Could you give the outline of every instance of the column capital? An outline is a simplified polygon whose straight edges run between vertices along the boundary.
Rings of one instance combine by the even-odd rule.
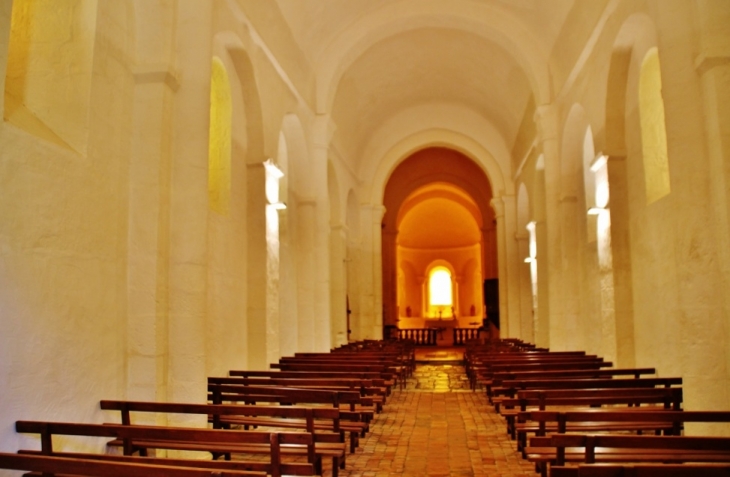
[[[386,207],[381,204],[361,204],[361,210],[371,214],[374,222],[381,222],[384,216],[386,211]]]
[[[490,201],[490,205],[495,213],[495,219],[500,219],[504,216],[505,206],[504,202],[501,196],[497,197],[493,197]]]
[[[554,140],[558,138],[558,107],[553,104],[546,104],[537,107],[533,118],[537,127],[539,141],[543,142],[547,140]]]

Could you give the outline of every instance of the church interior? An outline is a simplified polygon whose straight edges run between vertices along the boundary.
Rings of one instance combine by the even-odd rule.
[[[17,418],[104,422],[99,399],[205,403],[207,376],[223,376],[231,369],[261,370],[296,352],[324,352],[357,340],[397,340],[413,330],[438,345],[459,346],[456,336],[515,338],[557,351],[584,349],[622,367],[655,366],[659,376],[683,376],[685,409],[730,410],[730,1],[715,0],[0,0],[0,260],[0,451],[12,452],[28,439],[14,432]]]

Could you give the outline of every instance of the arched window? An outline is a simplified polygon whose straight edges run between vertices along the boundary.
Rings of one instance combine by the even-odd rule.
[[[639,108],[641,129],[642,149],[645,177],[647,204],[654,202],[670,193],[670,178],[667,151],[667,143],[664,106],[661,91],[662,86],[659,56],[656,48],[651,48],[647,54],[642,64],[639,82]]]
[[[13,0],[4,95],[5,100],[3,115],[5,120],[38,137],[84,155],[87,151],[89,110],[94,46],[96,34],[97,0]]]
[[[228,215],[230,203],[231,165],[231,130],[232,104],[229,80],[224,64],[219,58],[213,57],[212,64],[210,102],[209,158],[208,182],[209,202],[210,208],[219,214]]]
[[[430,307],[451,307],[453,303],[452,280],[451,272],[448,268],[441,266],[437,266],[432,269],[429,275],[429,303]]]

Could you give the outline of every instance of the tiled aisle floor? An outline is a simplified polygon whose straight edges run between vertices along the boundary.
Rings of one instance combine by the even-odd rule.
[[[504,423],[488,404],[483,393],[468,391],[462,366],[449,364],[419,364],[406,390],[394,392],[387,402],[384,411],[376,417],[369,433],[355,453],[347,456],[347,469],[339,471],[341,477],[364,477],[387,476],[410,477],[482,477],[513,476],[536,477],[533,469],[515,450],[515,444],[506,436]]]

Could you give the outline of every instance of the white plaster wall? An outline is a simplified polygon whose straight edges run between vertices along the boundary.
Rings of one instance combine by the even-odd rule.
[[[22,446],[37,447],[38,443],[13,433],[16,419],[41,419],[99,421],[103,419],[98,407],[99,399],[122,397],[125,391],[126,299],[127,176],[133,87],[128,54],[126,3],[120,2],[113,5],[100,5],[89,102],[88,153],[83,155],[52,145],[6,123],[0,124],[0,248],[0,398],[3,403],[0,413],[0,450],[12,452]],[[8,32],[10,1],[0,2],[0,30]],[[0,39],[0,77],[4,78],[7,36]],[[81,448],[103,448],[102,443],[84,443]]]

